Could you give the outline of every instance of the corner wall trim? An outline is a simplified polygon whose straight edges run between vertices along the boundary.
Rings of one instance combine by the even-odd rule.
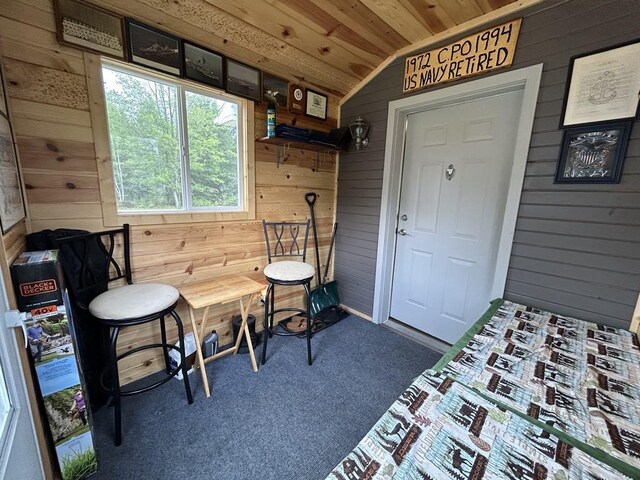
[[[539,64],[453,86],[389,102],[383,177],[382,194],[377,253],[373,313],[372,318],[375,323],[384,323],[390,316],[393,268],[395,257],[395,231],[400,198],[400,190],[404,155],[405,133],[408,116],[411,114],[460,102],[483,98],[508,91],[523,90],[523,95],[503,223],[500,235],[494,279],[491,292],[493,298],[501,297],[504,291],[524,177],[543,65]]]

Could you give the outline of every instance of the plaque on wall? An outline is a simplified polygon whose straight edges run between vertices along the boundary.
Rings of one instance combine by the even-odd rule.
[[[291,84],[289,93],[290,111],[295,114],[305,114],[305,93],[304,88],[298,85]]]
[[[485,73],[494,70],[508,67],[512,64],[522,20],[521,18],[476,33],[444,46],[417,55],[406,57],[403,88],[403,93],[408,93],[431,86]]]

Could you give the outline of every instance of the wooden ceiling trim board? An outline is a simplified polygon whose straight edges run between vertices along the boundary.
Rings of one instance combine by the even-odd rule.
[[[429,0],[432,2],[440,5],[449,15],[453,20],[458,25],[485,14],[475,0]]]
[[[233,31],[224,20],[213,21],[209,9],[219,10],[228,20],[233,17],[200,0],[174,3],[161,0],[91,0],[90,3],[122,15],[130,16],[234,58],[256,66],[266,71],[289,79],[308,83],[329,93],[341,95],[357,82],[359,77],[348,75],[333,67],[328,67],[323,63],[308,55],[281,42],[267,34],[247,24],[242,38],[233,37]],[[249,35],[252,39],[247,38],[247,30],[254,30]],[[240,23],[236,18],[233,24]],[[231,38],[225,38],[231,32]]]
[[[330,15],[321,7],[316,5],[309,0],[265,0],[270,4],[277,8],[284,13],[293,17],[311,28],[316,29],[323,35],[336,41],[344,42],[346,48],[354,49],[378,58],[376,64],[387,57],[394,50],[390,47],[382,48],[375,39],[372,42],[362,36]]]
[[[45,29],[56,33],[55,18],[50,11],[44,10],[32,4],[26,4],[17,0],[3,0],[0,3],[0,16],[8,17],[23,23]],[[39,1],[33,3],[39,4]]]
[[[453,27],[457,24],[453,21],[449,16],[440,6],[432,3],[429,3],[424,0],[400,0],[407,10],[409,10],[415,17],[421,21],[430,32],[432,34],[436,34]]]
[[[359,67],[352,71],[352,65],[354,65],[354,52],[334,41],[332,37],[328,37],[290,18],[283,18],[282,14],[274,7],[264,2],[255,2],[255,0],[236,0],[232,3],[226,0],[205,0],[213,5],[292,46],[312,56],[320,54],[322,60],[325,64],[332,65],[346,73],[361,78],[370,72],[381,61],[372,57],[365,59],[359,56]]]
[[[467,31],[475,29],[485,24],[513,14],[519,11],[536,5],[544,2],[547,0],[519,0],[508,5],[449,29],[432,36],[423,41],[417,42],[399,50],[388,58],[344,96],[340,100],[340,106],[345,103],[396,59],[438,43]],[[399,82],[398,89],[403,88]]]
[[[317,6],[326,10],[329,15],[358,33],[369,41],[379,45],[384,44],[393,51],[403,47],[411,43],[358,0],[311,0]]]
[[[384,0],[361,0],[361,2],[379,17],[383,19],[389,25],[411,43],[418,41],[423,39],[431,33],[419,19],[415,17],[413,13],[409,11],[399,2],[391,2]]]

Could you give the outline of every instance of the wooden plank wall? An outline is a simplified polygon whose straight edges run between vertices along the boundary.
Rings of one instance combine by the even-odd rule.
[[[33,231],[65,227],[98,230],[103,228],[92,128],[89,112],[86,75],[81,51],[57,44],[52,4],[49,0],[4,0],[0,5],[0,38],[6,65],[10,103],[13,110]],[[229,274],[242,273],[259,280],[264,279],[262,270],[267,261],[261,219],[284,220],[304,219],[309,215],[303,193],[312,190],[318,192],[317,214],[321,235],[322,253],[326,254],[334,213],[337,168],[335,155],[323,160],[315,172],[316,155],[312,152],[292,149],[283,165],[276,169],[276,146],[256,142],[256,221],[221,222],[138,226],[132,227],[132,259],[134,280],[161,282],[177,286]],[[121,381],[125,383],[138,379],[161,369],[159,353],[147,351],[129,357],[121,364]],[[123,331],[120,337],[120,345],[123,352],[144,342],[159,341],[159,333],[153,324]],[[330,96],[329,121],[318,122],[302,117],[295,119],[288,113],[279,112],[278,120],[309,128],[328,129],[336,125],[337,99]],[[223,344],[231,341],[230,317],[239,312],[235,305],[213,310],[210,325],[219,332]],[[256,138],[265,135],[266,114],[264,106],[256,105]],[[297,290],[282,290],[277,300],[300,303],[302,299]],[[182,303],[178,310],[186,325],[188,317]],[[261,323],[260,305],[254,305],[253,312]],[[169,329],[170,334],[175,340],[175,329]]]
[[[640,286],[640,130],[638,121],[634,123],[620,185],[554,185],[553,179],[562,137],[558,126],[571,56],[638,39],[640,16],[639,2],[624,0],[573,0],[568,2],[546,2],[525,13],[513,69],[543,63],[544,67],[505,294],[506,298],[562,313],[619,327],[628,327]],[[337,240],[335,275],[341,288],[340,295],[344,304],[366,314],[372,313],[388,102],[406,96],[402,94],[403,58],[394,62],[341,107],[341,120],[346,126],[360,114],[371,124],[369,148],[359,152],[354,151],[341,154],[337,216],[341,234]]]

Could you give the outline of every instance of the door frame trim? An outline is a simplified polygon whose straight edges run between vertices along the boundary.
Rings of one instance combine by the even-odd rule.
[[[524,178],[542,72],[544,64],[538,64],[485,78],[389,102],[388,111],[381,206],[378,237],[373,313],[372,318],[375,323],[382,323],[390,319],[391,296],[395,255],[395,230],[397,226],[397,214],[399,206],[406,131],[408,115],[431,109],[445,107],[449,105],[483,98],[498,94],[522,90],[523,95],[514,151],[514,156],[499,244],[493,285],[491,291],[492,298],[502,297],[504,291]]]

